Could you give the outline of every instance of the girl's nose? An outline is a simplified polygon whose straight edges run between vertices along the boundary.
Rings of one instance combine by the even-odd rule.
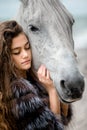
[[[26,50],[22,50],[22,58],[24,58],[28,57],[28,54]]]

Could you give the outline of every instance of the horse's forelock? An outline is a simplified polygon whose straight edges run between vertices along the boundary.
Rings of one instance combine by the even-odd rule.
[[[34,7],[35,7],[36,10],[36,7],[39,7],[40,6],[40,8],[43,8],[44,7],[47,11],[52,11],[50,9],[53,9],[53,10],[56,9],[58,11],[58,13],[60,13],[61,14],[61,11],[62,11],[62,14],[63,16],[66,16],[66,20],[68,16],[69,21],[71,21],[72,24],[73,24],[73,21],[74,21],[72,16],[64,6],[59,0],[20,0],[25,5],[28,6],[28,4],[30,5],[30,4],[33,4]],[[37,9],[38,9],[38,8]]]
[[[46,20],[47,20],[47,23],[48,25],[49,23],[49,25],[53,23],[53,26],[55,22],[56,31],[58,31],[58,35],[59,34],[65,37],[72,45],[71,49],[73,46],[72,31],[72,27],[74,20],[72,16],[64,6],[59,0],[21,0],[22,3],[24,7],[22,8],[24,8],[23,11],[25,11],[25,15],[24,15],[23,19],[26,19],[28,24],[28,22],[29,22],[31,18],[34,22],[35,20],[36,19],[31,16],[36,16],[39,18],[35,18],[38,20],[39,23],[41,21],[42,24],[42,21],[44,21],[44,23],[46,23],[46,21],[43,20]],[[49,18],[46,17],[48,17],[49,14]],[[45,16],[46,14],[47,16]],[[29,21],[27,20],[29,19]],[[61,33],[60,31],[61,29]],[[45,18],[42,18],[43,17]]]
[[[52,19],[56,26],[56,31],[58,30],[59,32],[59,27],[62,33],[63,36],[63,34],[66,35],[65,38],[67,35],[67,39],[71,41],[69,42],[73,44],[72,33],[72,26],[74,22],[73,16],[72,16],[64,6],[59,0],[40,0],[39,3],[38,1],[36,6],[38,7],[39,5],[40,10],[42,10],[42,7],[44,11],[42,12],[45,12],[44,15],[49,14],[49,20],[50,18],[49,22],[52,22]],[[37,1],[39,0],[35,0],[33,1]],[[67,32],[68,29],[68,34]],[[39,11],[41,12],[43,11]]]
[[[28,10],[30,9],[30,14],[26,14],[27,18],[31,16],[38,11],[39,11],[39,19],[42,19],[43,16],[49,14],[49,19],[50,17],[49,24],[53,21],[54,23],[55,21],[56,28],[57,26],[59,31],[59,27],[62,32],[63,35],[63,33],[68,35],[67,32],[64,32],[68,29],[69,34],[71,33],[72,29],[72,27],[74,20],[72,16],[64,6],[59,0],[20,0],[26,5],[26,9],[28,7],[27,11]],[[30,16],[27,16],[28,15]],[[51,18],[52,17],[54,18]]]
[[[73,24],[74,20],[72,16],[64,6],[59,0],[20,0],[23,4],[24,5],[29,6],[33,5],[33,7],[36,11],[39,7],[40,9],[44,8],[44,10],[50,13],[52,12],[52,15],[54,10],[58,15],[59,12],[60,17],[64,18],[64,22],[67,22],[65,23],[70,22],[70,24]]]

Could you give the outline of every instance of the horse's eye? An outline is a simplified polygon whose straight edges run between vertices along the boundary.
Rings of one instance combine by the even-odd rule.
[[[39,27],[38,29],[37,27],[33,25],[29,25],[30,30],[34,32],[39,31]]]

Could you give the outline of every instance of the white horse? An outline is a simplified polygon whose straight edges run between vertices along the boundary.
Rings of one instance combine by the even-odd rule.
[[[26,33],[28,34],[29,38],[32,48],[33,57],[35,68],[36,70],[41,64],[45,64],[48,69],[49,69],[51,74],[51,78],[53,79],[55,85],[61,99],[62,100],[69,103],[80,99],[84,90],[84,78],[79,71],[77,66],[77,62],[76,57],[74,51],[74,42],[72,36],[72,27],[74,20],[70,13],[67,10],[62,3],[58,0],[21,0],[21,3],[17,18],[17,20],[23,27]]]

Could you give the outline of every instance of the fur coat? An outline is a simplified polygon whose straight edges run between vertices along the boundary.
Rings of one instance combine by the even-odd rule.
[[[13,130],[63,130],[63,124],[66,120],[69,121],[69,119],[68,117],[64,118],[64,116],[62,119],[63,123],[60,121],[59,120],[51,111],[49,108],[49,105],[48,96],[45,92],[44,88],[40,85],[37,83],[31,84],[29,81],[22,78],[19,79],[14,81],[13,81],[11,85],[12,91],[12,96],[8,99],[7,100],[7,106],[9,110],[8,113],[7,117],[6,117],[12,129]],[[70,118],[70,113],[69,116]]]

